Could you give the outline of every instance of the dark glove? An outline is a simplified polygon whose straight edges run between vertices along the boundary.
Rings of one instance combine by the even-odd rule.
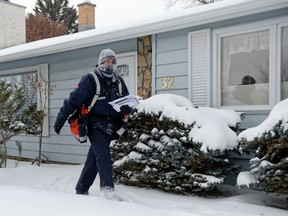
[[[62,127],[56,124],[54,126],[54,130],[56,134],[60,134],[61,129]]]
[[[120,112],[122,116],[129,115],[132,111],[131,107],[128,105],[122,105],[120,108]]]

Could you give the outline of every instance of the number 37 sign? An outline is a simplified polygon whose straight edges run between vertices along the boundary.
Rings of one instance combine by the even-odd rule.
[[[161,77],[162,84],[161,88],[164,89],[170,89],[174,88],[174,78],[172,77],[163,77],[162,79]]]

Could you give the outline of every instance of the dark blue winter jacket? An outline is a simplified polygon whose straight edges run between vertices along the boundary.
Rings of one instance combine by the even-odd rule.
[[[110,102],[121,97],[125,96],[129,94],[127,87],[122,77],[117,74],[111,79],[104,78],[101,74],[96,67],[94,71],[98,77],[100,82],[101,88],[100,94],[96,103],[93,107],[89,113],[88,118],[88,124],[92,122],[107,121],[111,121],[111,123],[119,123],[119,121],[122,121],[122,116],[116,111],[113,108],[108,102]],[[83,105],[87,108],[90,104],[96,92],[96,83],[92,75],[93,74],[85,74],[81,79],[79,83],[76,87],[70,94],[69,98],[64,100],[63,106],[61,108],[58,114],[55,124],[61,128],[65,123],[69,116],[75,112],[73,111],[80,109]],[[122,82],[122,94],[120,97],[118,82]]]

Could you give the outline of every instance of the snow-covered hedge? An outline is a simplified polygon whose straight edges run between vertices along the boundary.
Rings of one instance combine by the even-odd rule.
[[[128,133],[118,141],[113,142],[111,146],[115,178],[119,183],[149,188],[157,188],[166,191],[184,194],[195,194],[204,195],[217,193],[215,185],[223,182],[224,178],[228,173],[236,170],[236,166],[227,159],[227,151],[237,148],[237,136],[231,128],[236,128],[238,123],[241,122],[240,115],[233,111],[208,108],[195,108],[191,102],[184,97],[173,95],[164,94],[162,95],[156,95],[148,99],[141,101],[137,107],[137,111],[131,117],[128,125],[129,129]]]
[[[250,160],[251,168],[250,172],[254,175],[256,182],[249,184],[251,188],[262,190],[269,192],[276,192],[288,194],[288,108],[288,99],[282,101],[273,108],[265,121],[256,127],[247,129],[238,135],[239,143],[239,148],[241,152],[255,153],[255,157]]]

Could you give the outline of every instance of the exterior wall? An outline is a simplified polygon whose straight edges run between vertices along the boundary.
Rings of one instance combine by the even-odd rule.
[[[223,28],[235,26],[243,24],[252,23],[257,22],[255,21],[274,19],[278,17],[283,19],[283,16],[287,15],[287,9],[281,9],[281,10],[265,13],[247,16],[236,19],[230,19],[220,22],[216,22],[179,30],[157,34],[154,37],[155,54],[154,59],[153,70],[155,74],[153,89],[153,94],[170,93],[181,95],[190,99],[189,94],[191,89],[189,89],[189,77],[191,77],[189,69],[189,49],[194,47],[189,47],[189,33],[197,32],[201,30],[210,29],[211,32],[209,42],[210,40],[210,59],[209,63],[207,84],[206,88],[198,87],[208,92],[208,101],[207,103],[213,107],[217,107],[214,102],[216,97],[213,89],[217,88],[217,82],[215,82],[216,65],[214,65],[212,56],[213,54],[213,31]],[[271,109],[263,110],[251,109],[253,110],[245,110],[245,117],[240,126],[241,131],[242,130],[249,127],[253,127],[259,125],[268,115]],[[199,50],[193,51],[196,53],[201,53],[201,47],[198,47]],[[197,106],[201,104],[193,103]]]
[[[55,86],[49,100],[49,135],[44,137],[43,140],[42,153],[52,161],[56,161],[76,163],[82,163],[85,161],[87,152],[89,148],[89,143],[82,144],[78,143],[74,137],[70,133],[69,125],[66,123],[62,129],[60,136],[55,133],[53,128],[56,117],[62,105],[65,98],[68,98],[70,93],[78,83],[82,75],[86,74],[93,70],[95,64],[97,64],[98,55],[100,54],[101,50],[108,47],[112,49],[117,53],[132,52],[137,50],[137,40],[135,39],[128,40],[80,49],[44,56],[13,62],[1,63],[1,69],[10,70],[14,68],[29,67],[42,64],[47,63],[49,67],[49,80],[51,85]],[[17,156],[18,152],[16,148],[15,141],[20,140],[23,148],[22,153],[22,157],[35,158],[38,156],[38,136],[17,136],[10,140],[7,145],[9,149],[7,154]]]
[[[16,45],[25,43],[26,41],[26,36],[25,15],[25,7],[14,4],[9,2],[3,1],[0,0],[0,30],[1,28],[0,35],[0,49],[2,49]]]
[[[184,96],[188,98],[188,43],[188,29],[160,34],[157,34],[155,40],[156,47],[155,48],[155,89],[154,94],[171,93]]]

